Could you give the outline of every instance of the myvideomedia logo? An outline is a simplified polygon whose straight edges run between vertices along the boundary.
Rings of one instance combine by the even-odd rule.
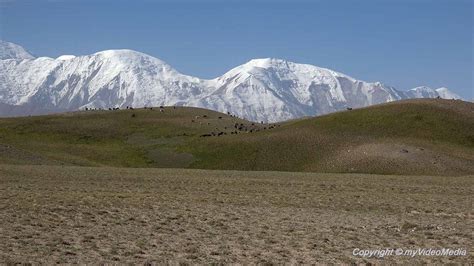
[[[386,256],[408,256],[412,257],[419,256],[467,256],[467,250],[461,248],[455,249],[447,248],[437,249],[429,248],[407,249],[400,248],[394,249],[389,248],[383,249],[375,249],[371,250],[367,249],[365,250],[356,248],[352,252],[354,256],[369,257],[375,257],[382,258]]]

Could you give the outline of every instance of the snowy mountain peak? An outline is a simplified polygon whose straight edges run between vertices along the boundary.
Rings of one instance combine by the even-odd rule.
[[[106,50],[95,53],[91,56],[98,57],[102,59],[110,59],[122,61],[126,63],[137,63],[152,62],[156,64],[163,65],[167,65],[165,62],[155,57],[151,56],[147,54],[132,50],[126,49],[120,49],[116,50]]]
[[[282,73],[286,72],[301,73],[308,75],[312,75],[314,77],[318,76],[322,77],[324,76],[339,77],[343,77],[352,80],[356,80],[348,76],[330,69],[325,68],[307,64],[297,63],[282,59],[272,58],[260,58],[258,59],[253,59],[239,67],[235,68],[240,70],[249,72],[256,71],[260,71],[263,69],[268,70],[270,69],[277,72]]]
[[[93,60],[98,61],[110,62],[114,64],[118,67],[124,68],[130,70],[134,70],[141,69],[152,73],[156,73],[161,72],[168,76],[173,75],[182,75],[165,62],[159,59],[144,53],[138,52],[133,50],[125,49],[120,49],[118,50],[107,50],[98,52],[92,55]]]
[[[455,93],[449,90],[449,89],[445,87],[441,87],[437,89],[436,90],[436,91],[439,95],[441,98],[448,99],[462,99],[462,97]]]
[[[58,60],[62,60],[60,61],[65,60],[70,60],[76,58],[76,56],[72,55],[61,55],[63,56],[60,56],[56,59]]]
[[[152,58],[158,60],[160,60],[147,54],[132,50],[128,49],[116,49],[112,50],[106,50],[97,52],[92,55],[96,56],[100,56],[106,58],[114,58],[118,57],[131,58],[140,58],[145,57]]]
[[[407,93],[411,95],[412,98],[434,98],[438,97],[446,99],[461,99],[463,98],[454,93],[447,88],[443,87],[437,89],[433,89],[429,87],[425,86],[420,86],[409,90]]]
[[[33,59],[34,57],[22,47],[18,45],[13,43],[0,40],[0,60],[13,59],[18,60],[29,59]]]
[[[81,56],[64,55],[57,58],[41,57],[35,59],[19,46],[4,42],[0,46],[5,58],[15,57],[17,60],[0,60],[0,115],[24,115],[77,110],[87,107],[104,108],[132,106],[136,107],[149,106],[174,105],[200,107],[233,114],[254,121],[275,122],[307,116],[320,115],[345,109],[361,107],[408,98],[460,98],[445,88],[433,89],[426,87],[420,87],[407,91],[400,91],[379,82],[370,83],[355,79],[339,72],[307,64],[300,64],[281,59],[271,58],[253,59],[212,80],[206,80],[182,74],[163,61],[146,54],[126,49],[101,51],[94,54]]]
[[[246,63],[244,65],[248,67],[258,67],[262,68],[279,67],[283,67],[287,66],[288,61],[282,59],[272,58],[255,58],[257,59],[252,59]]]
[[[431,92],[434,90],[429,87],[425,86],[419,86],[411,89],[409,90],[411,91],[416,91],[423,92],[421,91],[427,92]]]
[[[275,58],[255,58],[257,59],[252,59],[244,64],[239,67],[241,67],[245,69],[260,68],[267,69],[271,68],[278,69],[289,69],[302,68],[307,67],[315,69],[324,69],[313,65],[309,65],[297,63],[292,62],[287,60]]]

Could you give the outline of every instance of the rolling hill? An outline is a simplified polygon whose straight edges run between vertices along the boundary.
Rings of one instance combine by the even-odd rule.
[[[427,99],[419,99],[393,102],[370,107],[339,112],[314,118],[306,118],[275,124],[263,124],[246,121],[229,114],[224,114],[204,109],[185,107],[172,107],[139,109],[83,111],[43,116],[8,118],[0,118],[0,163],[17,164],[73,165],[88,166],[189,168],[247,170],[325,172],[339,172],[424,175],[462,175],[474,173],[474,104],[457,100]]]

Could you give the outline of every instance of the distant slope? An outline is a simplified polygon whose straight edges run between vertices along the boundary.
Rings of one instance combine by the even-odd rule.
[[[13,43],[8,42],[0,40],[0,60],[13,59],[17,60],[30,59],[34,59],[34,56],[32,55],[22,47]]]
[[[206,143],[196,143],[194,151],[207,159],[196,164],[204,168],[310,171],[335,172],[356,172],[392,174],[407,173],[418,174],[473,173],[474,169],[474,104],[460,101],[432,100],[409,100],[338,113],[315,118],[298,120],[284,125],[275,131],[251,135],[244,140],[233,140],[213,139]]]
[[[162,113],[159,108],[111,111],[88,111],[47,116],[0,119],[0,162],[24,164],[62,164],[96,166],[147,167],[169,167],[217,169],[376,173],[383,174],[455,175],[474,174],[474,104],[457,100],[439,100],[411,100],[389,103],[356,110],[340,112],[320,117],[295,120],[280,124],[257,124],[205,109],[178,107],[166,107]],[[213,134],[222,136],[200,137]]]
[[[446,88],[434,89],[426,87],[419,87],[406,91],[399,90],[379,82],[365,82],[326,68],[271,58],[254,59],[234,68],[217,78],[208,80],[182,74],[158,58],[132,50],[106,50],[89,55],[77,56],[67,55],[56,58],[41,57],[34,58],[18,45],[0,41],[0,116],[36,115],[54,112],[75,111],[88,107],[101,108],[134,106],[138,107],[167,105],[199,107],[226,113],[230,112],[248,120],[256,121],[275,122],[304,117],[321,115],[350,108],[356,108],[409,98],[460,98]]]

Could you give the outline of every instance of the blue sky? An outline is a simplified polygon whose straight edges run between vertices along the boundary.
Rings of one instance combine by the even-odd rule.
[[[253,58],[273,57],[330,68],[366,81],[380,81],[401,89],[407,89],[422,85],[433,87],[445,86],[469,99],[474,98],[473,69],[473,0],[363,0],[308,1],[300,0],[220,1],[216,0],[196,1],[173,1],[45,0],[0,0],[0,38],[23,46],[36,55],[55,57],[64,54],[84,55],[107,49],[126,48],[141,51],[162,59],[183,73],[204,78],[215,78],[228,70]]]

